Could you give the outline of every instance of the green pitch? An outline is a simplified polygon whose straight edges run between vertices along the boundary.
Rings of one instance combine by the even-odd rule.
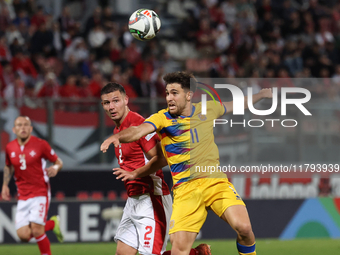
[[[257,254],[262,255],[309,255],[332,254],[339,254],[340,250],[340,239],[301,239],[289,241],[281,241],[274,239],[259,239],[257,242]],[[116,246],[115,243],[81,243],[75,244],[52,244],[52,255],[91,255],[95,254],[108,255],[114,255]],[[195,245],[204,242],[210,244],[212,248],[212,255],[238,255],[236,250],[235,241],[231,240],[221,241],[223,240],[200,240],[195,243]],[[38,248],[36,244],[26,244],[8,245],[0,244],[0,254],[7,255],[19,255],[23,254],[28,255],[35,255],[39,254]],[[167,248],[171,248],[169,244]]]

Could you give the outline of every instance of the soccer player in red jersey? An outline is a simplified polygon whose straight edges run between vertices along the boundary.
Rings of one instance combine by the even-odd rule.
[[[116,156],[121,169],[132,171],[143,166],[147,165],[148,161],[155,162],[159,161],[159,170],[147,176],[130,181],[124,182],[128,197],[122,218],[115,237],[117,244],[117,249],[116,254],[121,255],[134,255],[138,252],[143,255],[154,254],[162,254],[165,250],[168,238],[169,222],[172,210],[172,199],[167,185],[164,180],[163,173],[161,169],[165,161],[159,143],[159,139],[157,133],[152,133],[132,143],[127,144],[123,144],[115,149]],[[115,83],[108,83],[101,91],[101,98],[103,108],[109,117],[114,121],[116,125],[113,133],[117,133],[131,126],[137,126],[144,122],[144,118],[137,113],[129,110],[128,105],[128,97],[122,85]]]
[[[53,216],[50,220],[46,220],[50,201],[50,189],[49,178],[57,175],[63,165],[62,160],[56,155],[54,151],[47,142],[32,135],[33,128],[30,119],[25,116],[18,116],[14,123],[13,131],[16,135],[16,139],[7,144],[6,149],[6,164],[4,168],[4,172],[2,190],[2,198],[5,200],[10,200],[10,193],[8,185],[13,173],[18,192],[18,202],[15,222],[18,236],[23,242],[27,242],[33,237],[36,239],[41,255],[51,255],[50,242],[45,233],[45,231],[53,230],[60,242],[64,241],[60,231],[58,216]],[[46,169],[46,159],[54,164]]]

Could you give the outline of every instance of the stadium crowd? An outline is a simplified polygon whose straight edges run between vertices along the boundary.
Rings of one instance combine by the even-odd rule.
[[[99,1],[99,5],[85,23],[81,23],[72,13],[66,3],[60,17],[56,18],[34,0],[0,0],[0,94],[4,99],[31,97],[73,98],[99,98],[101,88],[109,81],[115,81],[123,85],[130,98],[163,96],[165,92],[162,76],[168,72],[185,69],[210,77],[297,78],[332,78],[333,84],[329,79],[308,88],[317,96],[327,96],[332,99],[338,99],[340,91],[340,59],[339,55],[340,11],[340,2],[333,0],[237,0],[203,0],[199,1],[187,0],[155,1],[155,10],[163,21],[169,18],[177,22],[173,32],[167,35],[161,34],[151,41],[140,43],[133,39],[128,30],[126,18],[119,15],[110,7],[106,5],[108,1]],[[193,57],[180,58],[168,46],[169,43],[188,44]],[[289,80],[283,85],[294,86]]]

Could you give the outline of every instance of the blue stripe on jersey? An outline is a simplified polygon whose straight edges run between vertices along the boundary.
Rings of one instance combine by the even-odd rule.
[[[179,173],[184,171],[190,167],[189,162],[190,161],[185,161],[175,164],[173,164],[170,166],[171,172],[175,173]]]
[[[183,129],[185,125],[184,123],[179,123],[174,125],[165,127],[164,128],[160,130],[160,134],[166,133],[169,136],[179,136],[184,133],[190,130],[188,129]]]
[[[181,179],[174,185],[177,186],[182,183],[186,182],[191,179],[189,178],[191,177],[186,177]]]
[[[181,154],[186,152],[190,150],[190,142],[188,141],[182,141],[184,142],[177,143],[166,145],[165,146],[166,153],[167,152],[175,154]]]

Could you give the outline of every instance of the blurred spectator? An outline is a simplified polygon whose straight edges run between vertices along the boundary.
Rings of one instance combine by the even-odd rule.
[[[56,76],[54,73],[50,72],[45,76],[45,80],[42,87],[41,88],[37,95],[37,97],[41,97],[58,98],[59,96],[59,85],[57,81]]]
[[[96,98],[100,98],[100,93],[103,83],[103,79],[102,75],[99,71],[95,71],[93,74],[92,80],[91,80],[89,85],[88,86],[91,92],[91,96]]]
[[[24,55],[22,51],[18,51],[14,57],[12,59],[11,63],[14,71],[18,71],[22,73],[22,75],[26,78],[23,80],[25,80],[29,77],[36,79],[38,74],[32,63],[32,62],[28,56]]]
[[[88,41],[91,48],[98,49],[103,45],[106,39],[106,36],[103,30],[101,25],[98,24],[89,32]]]
[[[21,23],[25,24],[27,27],[30,26],[30,20],[28,16],[27,17],[27,12],[23,9],[22,8],[19,12],[17,17],[13,20],[13,24],[14,24],[18,27]]]
[[[69,46],[65,49],[64,58],[65,61],[69,61],[70,57],[73,57],[75,63],[78,63],[87,59],[88,59],[89,55],[89,52],[86,45],[84,40],[80,37],[76,38],[75,38]]]
[[[109,31],[113,29],[114,27],[114,23],[115,19],[113,13],[112,15],[112,11],[111,7],[107,6],[105,8],[103,12],[102,22],[104,30],[105,31]]]
[[[41,53],[42,53],[46,56],[51,56],[53,49],[53,35],[52,31],[47,29],[46,24],[46,23],[42,22],[38,27],[38,29],[33,36],[31,40],[31,50],[32,54]]]
[[[102,24],[102,11],[101,7],[97,6],[94,11],[92,16],[88,18],[87,23],[86,21],[85,34],[84,32],[85,37],[87,37],[90,31],[97,26],[101,26]]]
[[[37,8],[37,12],[32,16],[31,20],[31,24],[36,27],[38,27],[42,24],[45,24],[47,20],[47,19],[44,14],[44,10],[42,6],[40,6]]]
[[[70,55],[67,62],[65,64],[64,62],[63,68],[60,75],[61,81],[63,83],[65,83],[68,76],[72,75],[76,76],[80,76],[82,74],[82,70],[76,59],[74,55]]]
[[[25,88],[25,84],[18,74],[16,76],[15,74],[14,81],[11,83],[7,84],[3,92],[3,95],[6,100],[8,104],[12,105],[16,105],[18,107],[22,106],[24,102]]]
[[[73,19],[70,14],[70,10],[69,10],[68,6],[64,6],[66,7],[63,7],[62,13],[60,17],[58,18],[59,28],[60,26],[60,31],[62,32],[66,31],[75,25],[75,21]]]
[[[76,76],[72,75],[71,75],[67,77],[66,84],[60,87],[59,93],[61,97],[68,98],[76,98],[80,97],[79,90],[77,86],[76,85],[76,80],[77,82]]]
[[[0,61],[10,61],[11,59],[11,54],[8,47],[6,43],[6,39],[3,35],[1,38],[0,36]]]
[[[15,39],[17,39],[19,44],[19,45],[23,45],[25,42],[21,34],[18,30],[16,26],[13,24],[11,24],[6,31],[6,36],[8,44],[11,45]]]

